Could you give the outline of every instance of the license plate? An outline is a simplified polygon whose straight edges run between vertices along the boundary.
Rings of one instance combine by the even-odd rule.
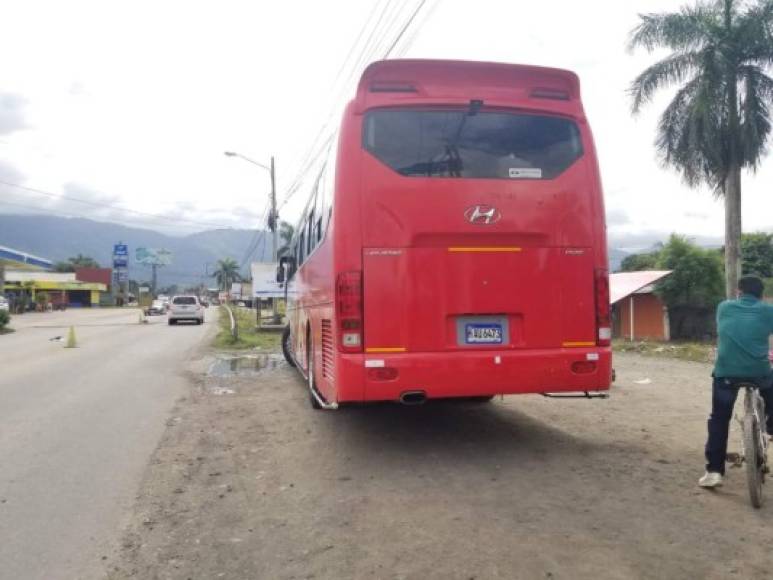
[[[468,344],[501,344],[503,335],[502,330],[502,325],[498,324],[467,324],[465,328],[465,342]]]

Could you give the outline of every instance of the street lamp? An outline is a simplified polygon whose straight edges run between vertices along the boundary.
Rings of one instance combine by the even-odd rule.
[[[278,259],[277,255],[278,249],[278,213],[276,205],[275,168],[273,155],[271,158],[270,167],[247,157],[237,152],[229,151],[225,151],[224,154],[229,157],[238,157],[269,172],[271,180],[271,199],[270,197],[271,208],[268,220],[269,229],[272,233],[272,259],[275,263]]]
[[[274,263],[278,262],[278,215],[276,199],[275,170],[274,157],[272,156],[270,160],[270,167],[247,157],[237,152],[229,151],[223,153],[228,157],[238,157],[269,172],[271,181],[271,188],[270,203],[271,207],[268,219],[268,225],[269,229],[272,233],[272,260]],[[278,310],[278,305],[276,299],[272,297],[273,322],[277,325],[280,321]],[[260,317],[260,306],[256,314]]]

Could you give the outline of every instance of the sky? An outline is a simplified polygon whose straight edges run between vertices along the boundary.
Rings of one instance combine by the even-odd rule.
[[[421,0],[300,1],[178,0],[128,2],[33,0],[3,3],[0,77],[0,213],[50,213],[114,221],[181,235],[215,227],[256,228],[264,222],[270,184],[266,170],[222,153],[233,150],[264,165],[275,157],[281,218],[294,223],[305,201],[301,191],[284,201],[320,128],[336,118],[335,113],[353,94],[362,65],[383,56]],[[723,237],[723,208],[707,189],[688,189],[674,171],[660,166],[653,147],[658,116],[671,95],[665,91],[641,114],[633,117],[625,90],[635,75],[664,54],[626,51],[626,40],[640,13],[677,10],[681,0],[596,0],[592,3],[560,0],[527,3],[497,0],[425,0],[419,14],[394,47],[391,56],[497,61],[568,68],[580,76],[584,106],[595,136],[604,187],[611,246],[631,250],[645,248],[674,231],[711,243]],[[744,173],[743,230],[773,230],[773,168],[768,158],[756,174]]]

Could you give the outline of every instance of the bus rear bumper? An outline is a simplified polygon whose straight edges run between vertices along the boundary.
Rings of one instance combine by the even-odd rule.
[[[426,353],[400,353],[341,355],[336,374],[337,399],[341,402],[398,400],[404,392],[423,391],[428,398],[442,398],[512,394],[604,391],[609,390],[612,376],[610,347],[506,351],[457,351]]]

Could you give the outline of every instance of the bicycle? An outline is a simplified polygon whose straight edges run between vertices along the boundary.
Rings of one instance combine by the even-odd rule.
[[[766,475],[769,471],[767,457],[767,448],[768,440],[765,427],[766,423],[765,404],[759,393],[759,386],[751,382],[741,382],[736,385],[745,390],[744,407],[744,414],[741,420],[742,436],[742,455],[746,468],[747,481],[749,490],[751,503],[754,508],[760,508],[763,502],[763,486]]]

